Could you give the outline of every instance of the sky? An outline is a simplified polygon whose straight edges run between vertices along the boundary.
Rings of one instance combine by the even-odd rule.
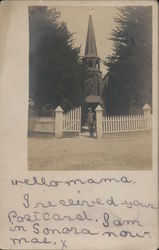
[[[107,72],[106,67],[102,64],[103,60],[105,60],[106,56],[111,55],[112,51],[112,41],[108,39],[111,35],[112,29],[113,29],[117,26],[112,18],[116,17],[118,10],[114,7],[101,6],[96,7],[90,6],[77,6],[79,7],[71,6],[56,6],[56,11],[60,11],[61,15],[60,20],[65,22],[67,24],[68,30],[72,33],[74,33],[75,46],[81,46],[81,56],[85,55],[84,54],[86,39],[88,24],[89,14],[91,14],[93,19],[93,23],[96,41],[96,43],[98,55],[101,59],[101,70],[103,74],[103,75]]]

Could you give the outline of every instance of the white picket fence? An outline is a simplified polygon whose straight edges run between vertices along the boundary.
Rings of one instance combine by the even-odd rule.
[[[63,115],[63,131],[66,132],[80,132],[81,128],[81,107],[77,107],[79,108],[75,108]]]
[[[113,116],[103,117],[102,124],[103,133],[113,133],[118,132],[116,133],[123,132],[140,131],[145,131],[149,129],[149,119],[145,118],[144,115],[131,115],[129,116]]]
[[[96,130],[97,138],[103,138],[103,134],[108,133],[118,133],[122,132],[141,131],[152,131],[152,115],[150,111],[151,109],[149,105],[145,104],[143,108],[143,115],[116,116],[103,116],[103,109],[99,104],[96,109]],[[55,137],[60,138],[70,133],[76,135],[76,133],[80,134],[81,128],[81,107],[75,108],[65,114],[63,110],[59,105],[55,111],[56,115],[53,117],[29,118],[29,122],[28,131],[31,132],[51,132]],[[65,135],[64,134],[65,131]]]

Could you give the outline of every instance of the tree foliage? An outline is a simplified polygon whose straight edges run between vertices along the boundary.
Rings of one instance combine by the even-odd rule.
[[[39,111],[46,105],[51,105],[55,108],[59,105],[61,105],[65,111],[75,106],[81,105],[82,99],[83,84],[84,70],[81,63],[79,54],[80,52],[80,48],[74,47],[73,34],[69,32],[65,23],[59,21],[60,13],[54,9],[49,9],[43,6],[33,6],[29,8],[29,20],[30,42],[30,87],[30,96],[34,96],[37,107]]]
[[[151,7],[146,7],[140,6],[136,7],[134,6],[132,7],[127,7],[119,8],[118,16],[114,19],[116,23],[116,29],[112,31],[111,38],[113,45],[113,53],[106,58],[105,64],[108,70],[108,87],[105,92],[104,97],[106,101],[107,110],[109,114],[124,114],[141,112],[141,110],[145,103],[151,105],[152,101],[152,11]]]

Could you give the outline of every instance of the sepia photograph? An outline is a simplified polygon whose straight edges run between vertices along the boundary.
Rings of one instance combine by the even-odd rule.
[[[145,250],[158,249],[158,137],[158,3],[154,0],[81,0],[28,0],[13,0],[0,2],[0,133],[0,165],[1,189],[0,200],[1,206],[0,249],[55,250]]]
[[[152,98],[152,6],[75,6],[69,6],[28,6],[29,32],[29,85],[28,108],[28,170],[34,170],[152,170],[152,119],[153,115]]]

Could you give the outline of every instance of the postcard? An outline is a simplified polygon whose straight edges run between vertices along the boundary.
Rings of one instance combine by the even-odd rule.
[[[0,127],[1,134],[0,173],[0,198],[1,206],[0,249],[31,249],[80,250],[144,250],[157,249],[159,245],[158,228],[158,5],[156,1],[66,1],[2,1],[0,8]]]

